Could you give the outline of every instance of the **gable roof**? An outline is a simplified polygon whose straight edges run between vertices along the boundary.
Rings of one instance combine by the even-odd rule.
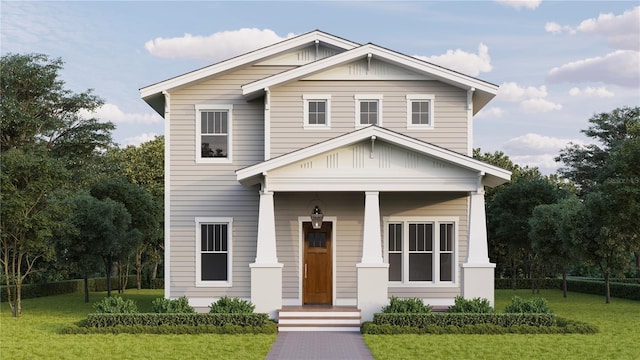
[[[438,80],[466,90],[474,89],[474,115],[497,94],[498,86],[494,84],[445,68],[440,66],[369,43],[323,59],[259,80],[241,86],[243,95],[249,98],[261,95],[265,88],[276,86],[300,79],[328,69],[337,66],[363,59],[378,58],[416,72],[428,75]]]
[[[282,52],[304,47],[317,41],[324,44],[340,49],[347,50],[360,46],[360,44],[323,32],[319,30],[315,30],[304,34],[300,35],[236,57],[190,72],[144,87],[139,89],[142,98],[160,114],[164,116],[164,97],[162,93],[188,84],[215,75],[249,64],[254,63]]]
[[[237,180],[247,185],[252,185],[258,183],[263,174],[267,172],[325,152],[356,143],[374,137],[402,147],[475,172],[482,176],[482,184],[492,187],[500,185],[509,181],[511,177],[511,172],[470,157],[381,127],[375,125],[371,125],[364,128],[288,153],[236,171]]]

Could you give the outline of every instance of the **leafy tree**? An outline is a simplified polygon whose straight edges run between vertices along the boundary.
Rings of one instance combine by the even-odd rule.
[[[142,187],[132,184],[123,178],[116,178],[114,179],[107,179],[95,184],[90,191],[91,195],[101,200],[110,199],[124,205],[131,218],[131,223],[126,236],[119,239],[116,247],[112,249],[110,253],[105,254],[105,264],[108,275],[112,265],[115,260],[119,267],[119,273],[120,291],[125,291],[129,271],[130,257],[140,245],[143,238],[153,236],[157,233],[159,217],[158,214],[159,208],[149,193],[145,191]],[[110,283],[107,288],[110,295]]]
[[[6,54],[0,60],[0,150],[2,158],[2,194],[0,207],[2,211],[2,259],[7,283],[12,290],[12,315],[21,316],[21,285],[23,280],[38,267],[40,262],[53,258],[55,250],[51,240],[53,234],[63,221],[60,201],[56,201],[62,191],[77,184],[79,175],[101,150],[108,148],[111,144],[110,132],[114,127],[113,123],[99,121],[84,115],[102,105],[102,101],[89,91],[76,94],[64,88],[64,82],[58,78],[63,64],[60,59],[52,59],[42,54]]]
[[[548,266],[553,266],[562,274],[563,284],[563,296],[567,298],[567,278],[569,267],[578,261],[582,255],[580,240],[580,231],[582,227],[581,216],[584,206],[574,194],[553,204],[539,205],[534,208],[532,217],[529,219],[530,231],[529,237],[531,238],[534,251],[540,255]]]
[[[608,209],[608,223],[602,225],[609,230],[603,231],[627,243],[624,248],[635,253],[636,261],[636,272],[640,277],[640,233],[636,222],[640,215],[640,148],[640,107],[624,107],[616,109],[609,113],[599,113],[589,119],[590,125],[583,133],[597,141],[596,144],[583,145],[573,144],[562,150],[556,160],[564,163],[564,167],[559,170],[560,174],[576,183],[584,199],[591,193],[599,193],[594,199],[601,198],[609,204]],[[594,237],[590,240],[607,242],[602,236]]]
[[[26,153],[19,149],[12,149],[2,153],[0,187],[1,185],[1,198],[0,214],[1,218],[0,249],[0,263],[4,272],[9,304],[14,317],[21,317],[21,289],[24,279],[35,271],[39,261],[47,261],[53,259],[55,252],[53,240],[53,232],[65,215],[65,210],[58,198],[62,189],[69,178],[69,172],[56,160],[38,153]]]

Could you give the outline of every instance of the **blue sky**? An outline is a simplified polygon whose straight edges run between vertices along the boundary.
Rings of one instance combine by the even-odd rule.
[[[590,141],[579,132],[588,126],[588,119],[595,113],[608,112],[620,106],[640,106],[640,3],[636,1],[502,1],[325,2],[274,1],[198,2],[117,1],[105,2],[19,2],[1,1],[1,53],[43,53],[66,62],[61,75],[69,89],[79,92],[90,88],[107,103],[96,115],[117,125],[113,138],[121,145],[138,144],[164,132],[163,119],[140,99],[140,88],[294,36],[317,29],[360,43],[372,43],[466,73],[501,86],[498,95],[474,118],[474,146],[486,151],[502,150],[518,164],[538,166],[546,173],[555,171],[554,155],[570,141],[581,143]]]

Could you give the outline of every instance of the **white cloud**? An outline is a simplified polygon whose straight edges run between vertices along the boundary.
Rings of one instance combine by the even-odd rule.
[[[545,31],[555,34],[559,34],[564,32],[572,34],[580,33],[596,35],[600,35],[606,37],[609,46],[615,49],[628,50],[640,50],[640,5],[619,15],[615,15],[611,13],[604,14],[600,14],[598,18],[592,18],[584,20],[576,27],[549,22],[545,26]]]
[[[542,0],[495,0],[496,2],[500,4],[518,9],[525,8],[531,9],[535,9],[540,5],[541,1]]]
[[[497,99],[514,102],[522,101],[527,99],[534,98],[543,98],[547,96],[546,86],[543,85],[538,87],[530,86],[525,87],[521,86],[514,82],[506,82],[499,86],[497,97]]]
[[[478,47],[478,54],[466,52],[460,49],[452,50],[447,50],[446,54],[431,56],[422,56],[414,55],[416,58],[442,66],[471,76],[477,76],[482,72],[489,72],[492,70],[491,59],[488,51],[488,47],[481,42]]]
[[[520,103],[520,106],[522,110],[528,113],[534,113],[547,112],[557,110],[561,110],[563,105],[557,104],[545,99],[537,98],[531,99],[525,100]]]
[[[500,118],[504,116],[507,112],[503,108],[497,107],[487,107],[489,108],[484,108],[478,112],[475,116],[476,119],[489,118],[495,119],[496,118]]]
[[[602,57],[595,57],[568,63],[551,69],[547,77],[550,82],[558,83],[563,82],[575,83],[584,82],[599,82],[629,87],[640,87],[640,52],[629,50],[619,50]]]
[[[149,124],[162,122],[163,120],[156,112],[144,113],[126,113],[119,109],[118,105],[110,104],[105,104],[93,112],[82,111],[80,115],[87,117],[94,117],[106,122],[107,121],[115,123],[136,123]]]
[[[556,172],[561,165],[555,161],[556,154],[541,154],[539,155],[524,155],[508,156],[513,162],[521,166],[537,167],[542,174],[551,174]]]
[[[559,164],[555,162],[554,158],[559,154],[560,150],[566,148],[570,143],[579,144],[584,144],[583,141],[576,139],[569,139],[557,138],[533,133],[529,133],[524,135],[513,138],[502,145],[505,152],[514,163],[523,166],[538,167],[543,174],[549,174],[554,172],[559,168]]]
[[[155,139],[155,137],[159,135],[155,133],[144,133],[137,136],[125,138],[124,140],[124,144],[120,144],[123,146],[133,145],[134,146],[138,146],[141,144]]]
[[[569,94],[572,96],[589,97],[597,97],[604,98],[613,97],[615,94],[604,87],[600,87],[596,88],[592,87],[587,87],[583,89],[578,88],[574,87],[569,90]]]
[[[270,29],[244,28],[238,30],[218,32],[207,36],[202,36],[187,34],[181,37],[167,38],[157,38],[146,42],[145,45],[146,50],[153,55],[165,58],[179,58],[196,59],[210,61],[220,61],[270,45],[284,40],[293,36],[291,33],[284,37],[278,35]]]

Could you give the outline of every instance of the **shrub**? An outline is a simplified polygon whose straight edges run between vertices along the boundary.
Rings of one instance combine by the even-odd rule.
[[[188,300],[185,295],[176,299],[157,298],[153,300],[152,305],[152,313],[195,313],[194,308],[189,305]]]
[[[549,314],[553,313],[546,299],[537,297],[532,298],[528,299],[523,299],[517,296],[512,296],[512,303],[508,305],[505,309],[505,313],[530,313],[545,314]]]
[[[252,314],[256,306],[251,303],[245,300],[237,298],[231,298],[224,296],[217,301],[211,304],[209,313],[216,314]]]
[[[495,312],[494,308],[490,305],[489,300],[485,298],[480,298],[466,299],[461,296],[456,296],[455,300],[455,304],[449,307],[447,311],[449,313],[493,313]]]
[[[99,314],[89,314],[86,320],[86,327],[104,327],[127,326],[163,326],[161,325],[174,326],[233,326],[249,327],[262,326],[269,322],[268,314],[264,313],[238,314],[240,313],[212,314],[181,314],[135,313],[125,314],[101,313]]]
[[[117,296],[108,297],[98,302],[94,303],[93,307],[96,311],[96,313],[111,314],[132,314],[138,312],[137,307],[134,301],[130,299],[126,300],[116,295]]]
[[[420,314],[431,313],[432,307],[424,304],[423,300],[419,298],[408,298],[400,299],[394,296],[392,296],[390,300],[390,305],[384,306],[381,310],[382,313],[405,313]]]
[[[109,327],[90,327],[79,325],[68,326],[60,330],[60,334],[277,334],[277,326],[274,322],[268,321],[260,326],[241,326],[229,324],[220,326],[208,325],[190,326],[192,325],[159,325],[155,326],[141,325],[126,326],[120,325]]]
[[[405,326],[422,328],[430,326],[448,326],[461,327],[486,324],[507,327],[518,325],[537,326],[552,326],[556,323],[554,314],[508,314],[494,313],[490,314],[460,313],[448,313],[438,314],[434,313],[426,314],[408,314],[376,313],[374,315],[373,322],[378,325],[387,324],[395,326]]]

